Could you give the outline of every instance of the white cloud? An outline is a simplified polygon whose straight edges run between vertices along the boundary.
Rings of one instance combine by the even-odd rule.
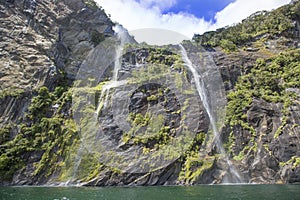
[[[254,12],[261,10],[270,10],[290,2],[290,0],[237,0],[229,5],[215,15],[216,23],[208,22],[203,19],[200,19],[191,14],[182,12],[177,14],[172,13],[162,14],[162,11],[171,7],[176,4],[176,0],[141,0],[137,1],[131,0],[95,0],[106,10],[107,14],[111,14],[112,20],[121,24],[130,31],[138,29],[150,28],[165,29],[175,31],[184,35],[190,38],[192,37],[194,33],[201,33],[235,23],[239,22]]]
[[[162,11],[171,7],[176,4],[176,0],[139,0],[140,4],[144,7],[151,8],[157,8]]]
[[[217,22],[216,21],[216,25],[219,29],[219,27],[223,27],[227,25],[231,25],[231,24],[240,22],[247,17],[257,11],[267,10],[271,10],[279,7],[290,2],[290,0],[238,0],[230,4],[225,8],[221,11],[216,14],[215,18]]]
[[[129,30],[133,30],[147,28],[157,28],[170,30],[178,32],[191,38],[196,30],[207,30],[211,25],[211,23],[198,18],[190,14],[186,13],[180,13],[176,14],[172,13],[164,14],[161,13],[161,9],[166,8],[167,5],[170,6],[177,2],[173,0],[169,1],[147,0],[142,0],[140,3],[133,0],[97,0],[99,4],[105,9],[108,14],[111,14],[112,19],[117,22],[121,24]],[[165,2],[164,4],[158,3],[149,7],[151,1],[152,3],[159,2]],[[159,5],[159,9],[157,6],[154,5]]]

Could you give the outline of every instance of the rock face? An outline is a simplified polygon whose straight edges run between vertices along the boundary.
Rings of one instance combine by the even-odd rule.
[[[24,0],[8,1],[2,0],[0,5],[1,7],[1,50],[1,65],[0,80],[1,90],[5,96],[17,96],[21,94],[30,99],[32,91],[44,85],[53,88],[57,85],[58,80],[65,76],[71,79],[75,78],[79,67],[87,54],[102,40],[106,37],[114,34],[112,28],[113,24],[103,10],[87,5],[80,0],[70,1],[46,1]],[[13,107],[15,103],[9,104],[10,98],[1,98],[1,105],[8,105]],[[1,112],[2,124],[9,123],[9,119],[3,119],[4,116],[12,116],[13,114]],[[29,104],[21,102],[17,104]],[[19,110],[14,108],[7,110]],[[26,102],[26,97],[22,99]],[[62,69],[65,74],[62,74]]]
[[[227,121],[222,133],[224,139],[224,143],[228,143],[232,142],[229,151],[239,165],[240,171],[246,181],[252,183],[290,183],[299,182],[299,154],[299,130],[298,126],[299,122],[299,91],[295,88],[291,88],[284,91],[292,91],[291,95],[295,95],[295,98],[292,98],[288,108],[286,103],[279,103],[267,101],[262,98],[252,97],[251,103],[241,109],[244,114],[242,122],[238,122],[235,126]],[[264,54],[253,52],[249,53],[241,52],[225,56],[217,50],[213,53],[216,64],[220,67],[221,72],[225,85],[227,91],[230,96],[230,91],[242,90],[236,89],[236,85],[241,83],[240,78],[247,76],[255,66],[257,58],[264,58]]]
[[[28,109],[32,108],[32,98],[38,94],[38,90],[45,85],[51,92],[58,91],[57,101],[63,93],[66,87],[72,83],[82,62],[89,53],[103,40],[114,35],[112,28],[114,25],[104,12],[103,9],[98,8],[93,1],[69,0],[60,1],[52,0],[43,1],[41,0],[18,0],[12,1],[0,0],[0,19],[1,23],[0,34],[0,44],[1,48],[0,57],[1,62],[0,66],[0,101],[1,157],[1,183],[26,184],[32,184],[45,183],[47,180],[33,178],[32,174],[36,168],[33,164],[40,162],[45,151],[36,149],[36,151],[24,151],[21,156],[15,151],[8,152],[10,148],[4,144],[9,140],[17,142],[24,127],[28,128],[41,123],[39,117],[28,118]],[[43,117],[53,117],[59,113],[66,117],[70,116],[70,99],[60,103],[50,97],[50,101],[54,100],[51,105],[42,101],[37,103],[40,108],[47,104],[46,112]],[[14,168],[14,158],[22,158],[26,162],[25,167],[18,167]],[[15,173],[13,183],[11,180],[11,175],[10,170],[14,171],[19,168],[23,169]],[[22,138],[27,141],[30,140],[27,135]],[[37,116],[40,111],[33,115]],[[35,134],[34,138],[38,139]]]
[[[207,97],[213,110],[226,152],[221,156],[216,144],[218,140],[211,132],[209,116],[196,90],[193,74],[183,61],[179,46],[153,47],[145,45],[140,46],[125,32],[126,42],[116,36],[113,28],[114,24],[108,17],[92,0],[1,0],[0,8],[0,61],[0,185],[29,185],[70,183],[91,186],[101,186],[199,184],[224,183],[236,180],[236,172],[240,177],[241,181],[247,183],[291,183],[300,182],[300,138],[299,44],[299,20],[294,21],[293,25],[287,31],[277,35],[265,34],[257,36],[250,41],[237,47],[235,52],[227,52],[218,47],[202,47],[198,44],[190,42],[184,43],[189,57],[200,74],[208,93]]]
[[[288,122],[286,125],[282,125],[283,114],[282,113],[282,104],[269,103],[259,99],[254,99],[247,113],[247,121],[251,127],[254,127],[256,135],[254,140],[252,132],[246,128],[239,125],[233,127],[231,130],[236,139],[231,149],[235,155],[242,155],[241,159],[240,168],[245,177],[252,183],[288,183],[299,182],[299,168],[297,159],[299,156],[299,127],[291,124],[298,124],[299,108],[299,104],[295,104],[289,116]],[[225,129],[223,134],[228,134],[229,129]],[[280,135],[275,136],[281,131]]]
[[[96,100],[96,108],[90,112],[84,111],[88,107],[92,107],[94,103],[89,100],[94,98],[89,98],[83,106],[75,110],[75,115],[87,123],[82,124],[82,144],[87,152],[82,154],[93,154],[96,160],[100,160],[103,164],[97,175],[92,179],[81,180],[86,185],[93,186],[116,185],[139,185],[176,184],[181,167],[181,158],[193,142],[195,133],[207,132],[209,125],[206,112],[198,98],[195,89],[191,88],[189,76],[182,76],[189,73],[180,62],[180,56],[176,53],[177,49],[170,50],[147,47],[148,48],[139,48],[127,49],[127,53],[122,56],[117,80],[112,80],[103,85],[101,93]],[[85,170],[83,165],[85,158],[81,155],[82,160],[77,169],[74,179],[81,177]],[[95,63],[103,63],[102,59],[90,55]],[[110,74],[104,69],[97,73],[105,76]],[[81,76],[83,83],[85,76]],[[82,69],[86,75],[86,70]]]

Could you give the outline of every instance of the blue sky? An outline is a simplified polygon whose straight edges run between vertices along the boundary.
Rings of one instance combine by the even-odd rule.
[[[168,9],[163,11],[163,14],[167,14],[169,12],[179,13],[182,12],[190,13],[199,18],[203,18],[207,21],[216,21],[214,18],[215,14],[220,11],[224,9],[229,4],[235,1],[236,0],[178,0],[175,5]]]
[[[266,10],[271,10],[277,8],[290,2],[290,0],[94,0],[105,9],[106,13],[111,15],[112,20],[121,24],[130,31],[153,28],[158,29],[170,30],[184,35],[190,38],[196,33],[201,33],[237,23],[257,11]]]

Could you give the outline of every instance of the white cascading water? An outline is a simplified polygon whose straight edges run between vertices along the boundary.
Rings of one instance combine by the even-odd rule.
[[[123,49],[125,44],[130,42],[131,38],[126,29],[122,26],[118,24],[117,25],[113,27],[113,29],[117,35],[117,36],[119,43],[116,47],[116,52],[114,62],[114,67],[112,80],[110,82],[103,86],[99,100],[99,101],[104,101],[102,105],[101,102],[100,102],[98,107],[96,111],[96,114],[100,114],[99,113],[102,107],[107,105],[107,103],[109,96],[110,89],[116,87],[126,84],[126,81],[118,81],[118,75],[122,65],[122,59]]]
[[[118,81],[118,73],[121,68],[122,60],[122,55],[124,46],[126,43],[130,43],[131,39],[126,29],[124,29],[121,25],[117,25],[113,28],[117,36],[118,42],[116,45],[114,64],[113,76],[111,81],[104,85],[102,88],[101,94],[99,99],[99,103],[97,108],[95,114],[98,115],[102,108],[107,106],[107,104],[109,97],[110,89],[121,86],[126,84],[126,80],[120,81]],[[72,178],[63,185],[68,185],[73,182],[72,181],[76,180],[76,178],[78,171],[79,166],[81,162],[82,156],[84,153],[85,149],[82,143],[78,150],[77,155],[75,159],[73,169]]]
[[[233,165],[229,159],[220,139],[220,135],[216,124],[216,120],[209,103],[207,92],[205,85],[204,80],[198,72],[195,67],[192,63],[187,54],[187,52],[185,48],[180,44],[182,58],[185,63],[185,65],[189,68],[193,75],[196,87],[196,88],[201,99],[204,107],[208,115],[213,133],[214,135],[214,140],[217,147],[219,151],[225,158],[230,172],[233,176],[235,180],[233,181],[237,183],[242,183],[242,179],[238,172]]]
[[[120,25],[116,25],[114,28],[114,30],[117,35],[118,39],[120,43],[117,47],[116,50],[116,54],[114,68],[113,79],[111,80],[116,81],[117,81],[118,77],[118,73],[121,67],[122,61],[122,55],[124,46],[127,42],[128,44],[131,38],[130,37],[130,36],[125,28],[122,28],[124,27]]]

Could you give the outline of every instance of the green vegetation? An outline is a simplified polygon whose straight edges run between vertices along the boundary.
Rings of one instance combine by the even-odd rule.
[[[80,159],[79,164],[77,170],[74,175],[76,175],[76,179],[83,181],[88,181],[97,176],[103,167],[103,165],[99,162],[98,157],[98,155],[94,153],[84,152],[81,158]],[[72,178],[74,178],[73,176]]]
[[[183,78],[181,72],[186,73],[186,70],[182,64],[183,62],[181,56],[172,52],[172,51],[167,48],[163,48],[143,47],[150,53],[146,60],[149,65],[136,69],[132,71],[132,77],[129,79],[128,84],[144,84],[158,81],[161,82],[161,79],[170,76],[174,77],[176,86],[184,92],[183,83]],[[165,124],[165,119],[163,115],[154,116],[150,111],[145,114],[131,112],[127,120],[131,123],[131,129],[127,133],[123,134],[122,141],[127,144],[136,144],[145,147],[143,152],[148,153],[151,148],[160,149],[171,140],[171,133],[176,131]],[[147,95],[147,102],[150,104],[158,103],[158,101],[167,101],[164,95],[169,92],[169,88],[157,88],[157,89],[146,91],[146,88],[140,91],[146,95]],[[181,115],[181,110],[177,110],[172,112],[175,114]],[[127,46],[126,48],[130,49],[137,46]]]
[[[220,42],[220,46],[224,51],[229,52],[237,51],[237,47],[235,43],[231,41],[226,39],[222,39]]]
[[[1,139],[0,174],[2,180],[10,180],[15,171],[25,169],[25,164],[32,163],[35,168],[34,175],[39,179],[46,177],[48,177],[56,171],[59,171],[62,165],[64,160],[73,144],[77,142],[78,136],[75,124],[68,114],[64,111],[68,109],[71,99],[71,93],[67,87],[58,86],[53,92],[49,92],[46,87],[41,87],[38,92],[37,96],[33,97],[31,104],[28,109],[26,122],[18,126],[12,125],[5,127],[0,130]],[[12,127],[18,130],[18,134],[14,137],[10,137],[10,131]],[[38,155],[42,155],[40,160],[32,160],[31,156]],[[56,107],[53,105],[59,105]]]
[[[257,150],[257,145],[255,144],[250,147],[251,146],[245,146],[243,150],[242,151],[241,150],[239,154],[233,157],[234,160],[238,161],[242,161],[249,152],[256,152]]]
[[[254,99],[262,99],[267,102],[274,103],[280,103],[283,105],[281,113],[283,114],[281,125],[274,135],[275,138],[279,137],[287,123],[289,116],[289,108],[293,103],[297,97],[296,93],[293,92],[293,88],[300,88],[300,50],[290,50],[267,60],[258,59],[255,66],[246,74],[241,76],[236,84],[235,89],[228,94],[227,117],[226,122],[230,127],[239,126],[253,134],[252,138],[243,151],[238,155],[236,155],[235,159],[240,160],[243,158],[245,150],[249,149],[251,142],[251,148],[255,150],[254,137],[255,139],[257,133],[254,128],[250,126],[247,120],[247,112],[251,105]],[[234,140],[230,140],[226,147],[229,148],[234,144]]]
[[[219,29],[216,31],[207,32],[202,35],[196,34],[194,35],[193,40],[205,46],[213,46],[211,47],[221,46],[224,50],[229,51],[235,51],[235,45],[240,46],[259,39],[264,35],[272,37],[277,36],[283,34],[283,33],[292,37],[288,32],[294,26],[293,21],[299,21],[300,19],[299,12],[300,14],[300,3],[299,1],[294,4],[290,4],[282,7],[274,11],[270,12],[264,11],[260,11],[253,14],[241,22],[232,26],[227,27]]]
[[[166,74],[170,73],[170,68],[169,68],[164,65],[160,64],[155,64],[157,65],[151,65],[141,69],[132,71],[132,78],[129,79],[129,83],[143,83],[147,81],[153,81],[158,80],[163,77],[165,77]]]
[[[186,160],[184,164],[184,167],[179,176],[179,180],[183,180],[184,182],[188,184],[192,184],[199,180],[202,174],[206,171],[212,168],[213,165],[216,158],[208,156],[204,158],[200,158],[199,155],[195,154],[194,155],[190,155]]]
[[[188,75],[188,71],[184,65],[183,66],[183,61],[180,55],[173,52],[167,48],[155,48],[146,46],[142,49],[147,49],[149,55],[146,60],[148,64],[147,67],[143,67],[140,69],[136,69],[132,71],[132,76],[129,80],[129,83],[137,83],[137,84],[146,82],[151,81],[156,81],[169,76],[173,76],[173,79],[178,89],[182,91],[183,93],[188,94],[192,92],[183,88],[184,83],[187,79]],[[160,95],[155,96],[157,97],[153,96],[149,97],[149,100],[154,100],[160,96]],[[126,48],[130,49],[134,47],[139,48],[135,46],[131,45]]]
[[[94,46],[96,46],[101,43],[101,42],[105,40],[105,35],[102,33],[97,32],[99,31],[94,30],[93,32],[92,30],[91,36],[91,40]]]
[[[154,64],[161,64],[169,66],[172,66],[176,61],[181,60],[181,59],[180,55],[175,54],[168,50],[169,49],[163,48],[149,48],[149,56],[147,59],[148,62]]]
[[[16,97],[21,95],[25,93],[25,90],[23,89],[17,89],[11,88],[9,89],[5,89],[1,91],[0,92],[0,100],[10,96],[11,97]]]
[[[130,122],[132,127],[130,131],[127,133],[123,134],[122,141],[128,144],[132,143],[145,146],[146,147],[152,148],[155,146],[155,148],[159,148],[160,145],[165,145],[170,139],[170,127],[166,126],[164,126],[164,122],[165,120],[163,115],[153,116],[152,117],[151,113],[147,112],[145,116],[139,113],[135,114],[134,113],[130,113],[128,121]],[[146,128],[146,130],[141,133],[140,132],[141,128]],[[154,146],[151,146],[152,143]]]
[[[300,77],[300,65],[299,61],[300,57],[300,50],[292,50],[285,53],[282,53],[275,57],[267,60],[258,59],[256,65],[251,69],[250,73],[244,75],[240,77],[238,82],[235,87],[235,90],[231,92],[227,95],[229,101],[227,109],[231,125],[235,124],[236,120],[245,120],[245,110],[251,105],[253,98],[260,98],[268,102],[272,102],[277,103],[279,102],[284,103],[286,107],[290,105],[296,94],[287,90],[287,89],[292,88],[299,88],[300,84],[299,75]]]
[[[10,139],[10,134],[12,127],[11,125],[7,125],[1,128],[0,129],[0,145],[1,145],[9,141]]]
[[[286,166],[287,165],[292,165],[292,168],[295,169],[295,168],[300,166],[300,158],[297,156],[293,156],[291,159],[286,162],[281,162],[278,164],[282,167]]]
[[[0,128],[0,181],[11,180],[16,171],[22,171],[24,175],[29,171],[35,183],[43,182],[55,174],[59,182],[73,178],[82,181],[90,181],[103,172],[108,171],[119,174],[119,170],[105,166],[98,159],[102,157],[90,149],[85,149],[79,138],[75,122],[72,118],[72,112],[85,116],[80,119],[82,137],[87,136],[91,138],[96,135],[94,118],[96,107],[99,116],[104,115],[103,102],[99,102],[101,91],[106,82],[96,85],[96,79],[89,79],[86,86],[84,81],[76,81],[72,89],[63,83],[51,91],[46,87],[42,87],[37,91],[33,91],[34,94],[24,119],[20,119],[21,124],[9,124]],[[141,147],[142,156],[149,157],[149,164],[153,160],[162,157],[167,160],[173,161],[179,158],[182,164],[178,180],[186,184],[193,184],[199,181],[204,173],[212,169],[218,156],[207,156],[206,149],[210,138],[204,133],[197,133],[195,139],[183,123],[176,124],[178,119],[187,119],[187,109],[191,104],[188,94],[193,94],[193,90],[187,90],[185,83],[190,81],[189,72],[183,64],[181,56],[166,47],[151,47],[146,44],[138,45],[126,45],[125,50],[130,53],[129,49],[136,50],[141,47],[149,53],[146,61],[150,65],[140,67],[133,70],[128,84],[139,85],[152,82],[163,81],[165,76],[175,81],[174,87],[181,89],[182,94],[187,94],[183,105],[177,106],[176,97],[171,94],[168,88],[150,89],[141,91],[145,96],[149,107],[132,110],[127,119],[132,128],[121,136],[124,148],[135,145]],[[258,99],[281,106],[281,124],[273,137],[278,139],[289,124],[290,106],[299,103],[297,94],[293,92],[295,88],[300,88],[300,49],[281,53],[269,59],[258,59],[255,65],[250,69],[244,70],[246,74],[240,76],[238,81],[233,90],[228,93],[228,100],[226,124],[232,129],[225,147],[235,161],[242,161],[250,154],[257,151],[258,147],[256,142],[258,134],[250,124],[247,113],[254,100]],[[284,36],[278,43],[287,43],[293,37],[291,29],[295,26],[294,21],[300,20],[300,2],[285,6],[273,12],[257,12],[238,24],[201,35],[195,35],[193,39],[200,45],[215,47],[221,47],[226,53],[238,51],[242,47],[246,50],[249,42],[256,48],[261,48],[268,39]],[[0,91],[0,100],[10,97],[16,97],[25,96],[25,90],[20,89]],[[236,138],[241,137],[239,132],[233,130],[237,128],[251,136],[242,145],[239,152],[234,152]],[[95,30],[90,32],[90,41],[95,47],[105,39],[105,35]],[[294,155],[289,161],[280,163],[281,167],[289,165],[295,168],[300,166],[300,158]],[[168,115],[154,113],[150,105],[161,103],[161,111],[167,111]],[[99,9],[97,3],[92,0],[85,0],[84,2],[90,9]],[[118,162],[118,156],[112,152],[108,152],[112,162]],[[262,145],[271,156],[272,153],[267,144]],[[176,135],[177,130],[183,130],[181,135]],[[74,103],[71,111],[71,101],[73,97]],[[85,102],[95,100],[94,104]],[[174,144],[178,144],[176,148],[170,147]],[[108,95],[117,90],[112,89]],[[164,104],[171,102],[169,107]],[[90,98],[94,93],[96,98]]]
[[[84,0],[84,3],[89,7],[93,9],[98,9],[99,7],[99,5],[93,0]]]
[[[200,133],[198,134],[197,134],[190,148],[183,157],[183,165],[181,171],[179,175],[178,180],[185,184],[192,184],[196,183],[200,179],[204,172],[208,171],[209,170],[213,167],[215,161],[215,157],[213,156],[202,155],[199,151],[201,147],[204,143],[206,137],[205,133]]]

